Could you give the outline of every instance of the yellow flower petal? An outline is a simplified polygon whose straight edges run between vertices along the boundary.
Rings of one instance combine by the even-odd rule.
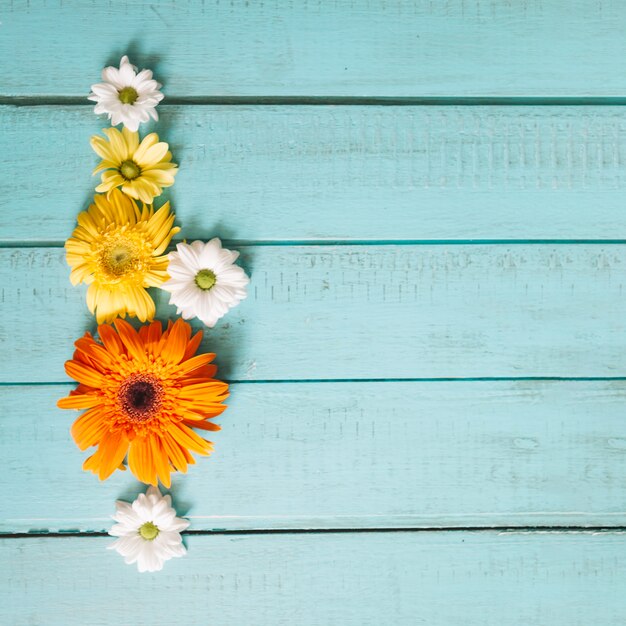
[[[148,165],[144,157],[147,150],[160,141],[156,133],[151,133],[145,137],[137,149],[134,153],[134,158],[139,162],[144,162],[144,165]]]
[[[121,132],[115,128],[103,129],[106,139],[100,136],[92,136],[91,143],[94,150],[103,159],[94,170],[94,174],[101,173],[101,182],[95,189],[100,192],[108,192],[115,187],[121,187],[126,194],[147,204],[151,204],[156,196],[161,195],[163,188],[174,185],[174,177],[177,172],[177,165],[171,162],[172,156],[167,143],[159,141],[157,133],[150,133],[139,144],[139,136],[137,132],[130,131],[125,127]],[[134,175],[134,168],[124,161],[131,161],[136,165],[137,173],[135,178],[126,178]],[[139,208],[138,217],[142,214]]]
[[[89,285],[86,298],[89,310],[96,315],[98,323],[112,320],[118,316],[137,316],[143,321],[153,319],[155,312],[154,303],[145,288],[149,286],[158,286],[167,280],[167,256],[162,256],[173,235],[179,231],[173,224],[175,218],[168,203],[155,212],[152,206],[139,207],[137,202],[114,187],[110,187],[110,181],[116,179],[114,174],[101,185],[108,194],[95,196],[93,204],[78,216],[79,224],[66,243],[66,259],[71,268],[70,280],[74,284],[83,283]],[[147,181],[130,181],[136,184],[129,190],[143,197],[153,192],[155,185]]]

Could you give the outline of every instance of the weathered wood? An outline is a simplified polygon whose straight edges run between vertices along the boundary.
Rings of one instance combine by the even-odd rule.
[[[626,293],[623,289],[626,266],[626,245],[406,246],[254,246],[242,248],[242,264],[252,276],[248,298],[206,334],[204,346],[217,353],[221,376],[233,380],[437,378],[556,376],[561,377],[622,376],[626,374]],[[0,362],[0,382],[45,382],[66,381],[62,363],[73,354],[73,341],[95,325],[84,301],[84,289],[70,286],[63,251],[55,248],[9,249],[0,249],[0,280],[3,315],[0,321],[0,347],[7,357]],[[162,320],[175,314],[175,308],[167,305],[168,294],[157,289],[157,313]]]
[[[241,107],[187,106],[161,108],[162,118],[154,128],[170,143],[181,170],[170,193],[185,238],[205,238],[212,235],[244,241],[381,240],[624,239],[626,220],[624,197],[626,190],[626,113],[623,107],[284,107],[259,106]],[[0,240],[6,242],[64,242],[74,227],[77,213],[90,202],[97,179],[90,174],[98,160],[88,144],[89,137],[107,124],[85,107],[0,107],[0,164],[4,174],[0,180]]]
[[[193,530],[243,529],[450,527],[469,526],[626,525],[626,421],[623,416],[626,382],[521,382],[254,384],[234,384],[228,410],[219,420],[224,430],[211,436],[217,447],[213,457],[199,460],[186,475],[175,475],[172,491],[175,503],[191,519]],[[78,414],[53,408],[54,400],[68,391],[65,386],[0,386],[0,455],[5,469],[0,474],[0,532],[107,531],[116,498],[133,499],[143,488],[129,472],[119,473],[103,483],[80,467],[87,453],[80,453],[69,436],[69,426]]]
[[[548,533],[384,533],[228,536],[187,536],[188,555],[166,563],[164,571],[153,574],[139,574],[116,554],[105,549],[111,538],[38,538],[0,540],[0,619],[11,626],[42,624],[49,626],[113,626],[130,621],[158,626],[196,624],[275,626],[362,626],[427,624],[431,626],[556,626],[623,625],[626,620],[623,593],[626,576],[625,538],[624,534]]]
[[[4,60],[0,94],[6,96],[85,96],[104,65],[117,62],[127,52],[135,63],[152,68],[170,97],[235,96],[373,96],[377,97],[448,96],[626,96],[623,77],[626,73],[626,14],[619,0],[571,0],[567,2],[456,0],[370,0],[366,2],[287,2],[280,0],[257,2],[199,2],[192,0],[159,0],[148,3],[133,1],[106,3],[89,0],[13,0],[3,4],[0,55]]]

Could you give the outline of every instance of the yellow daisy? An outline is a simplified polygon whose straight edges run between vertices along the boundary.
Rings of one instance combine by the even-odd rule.
[[[100,136],[92,136],[90,143],[95,152],[103,159],[93,173],[102,172],[101,183],[96,187],[96,191],[109,193],[114,188],[121,187],[122,191],[129,196],[148,204],[161,194],[163,188],[174,184],[174,177],[177,172],[177,165],[171,162],[172,155],[166,142],[160,142],[157,133],[148,134],[140,143],[138,133],[123,128],[121,132],[115,128],[102,129],[107,139]]]
[[[117,189],[112,189],[108,195],[95,195],[93,205],[78,215],[78,225],[65,245],[67,261],[71,268],[70,281],[75,285],[79,283],[88,283],[87,304],[91,312],[96,314],[98,324],[113,321],[116,317],[137,316],[141,321],[152,320],[155,314],[155,305],[147,291],[148,287],[159,286],[167,280],[168,257],[164,253],[173,235],[181,229],[172,225],[175,218],[167,202],[155,212],[152,206],[144,206],[141,210],[137,203]]]

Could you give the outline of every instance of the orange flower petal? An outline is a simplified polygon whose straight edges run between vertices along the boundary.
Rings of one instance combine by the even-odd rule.
[[[118,431],[113,433],[106,433],[102,438],[99,445],[99,449],[101,457],[98,475],[100,480],[104,480],[111,475],[124,459],[127,453],[129,444],[128,440],[122,431]]]
[[[183,424],[184,423],[193,428],[195,428],[210,431],[220,431],[222,427],[217,424],[204,420],[200,421],[186,422],[186,420],[183,420]]]
[[[98,326],[98,334],[107,351],[113,355],[118,356],[126,353],[122,342],[112,326],[105,324]]]
[[[203,331],[199,330],[188,342],[183,359],[188,359],[193,356],[196,352],[202,340],[203,335]]]
[[[162,445],[170,460],[177,469],[179,471],[183,473],[187,473],[188,463],[177,441],[166,432],[162,437]]]
[[[171,480],[170,476],[171,470],[168,456],[165,451],[160,440],[154,437],[150,437],[150,446],[155,465],[156,471],[159,479],[164,486],[169,488],[171,485]]]
[[[114,323],[122,342],[128,351],[129,355],[138,360],[141,361],[145,360],[146,355],[144,346],[134,328],[127,322],[121,319],[116,319]]]
[[[185,376],[198,369],[210,362],[215,358],[215,354],[211,353],[204,353],[206,354],[201,354],[183,361],[180,365],[178,371],[179,374]]]
[[[94,407],[100,405],[102,402],[102,398],[98,395],[92,393],[88,394],[75,394],[73,393],[69,396],[58,400],[57,405],[59,408],[66,409],[84,409]]]
[[[202,455],[208,455],[213,448],[213,444],[210,442],[202,438],[187,426],[179,423],[174,425],[169,431],[177,442],[186,448]]]
[[[162,351],[162,357],[169,362],[177,364],[180,363],[184,356],[187,345],[186,328],[188,325],[180,318],[172,327],[169,333],[164,347]]]
[[[104,417],[104,413],[101,407],[96,407],[90,409],[81,415],[73,424],[70,431],[73,438],[79,448],[83,451],[99,442],[108,428],[108,424]]]
[[[101,373],[84,364],[78,362],[74,360],[65,362],[65,371],[69,376],[78,382],[83,383],[91,387],[98,388],[103,384],[104,380]]]
[[[77,341],[74,359],[66,363],[66,370],[79,384],[73,392],[58,401],[59,408],[87,409],[73,424],[71,434],[81,450],[97,445],[96,451],[83,463],[84,469],[92,471],[104,481],[117,469],[123,469],[126,457],[129,468],[138,479],[145,483],[170,485],[172,471],[186,472],[189,464],[196,463],[191,453],[205,455],[211,454],[214,445],[192,430],[217,431],[220,427],[207,421],[227,408],[222,402],[228,397],[228,385],[213,378],[217,367],[208,364],[214,359],[213,353],[194,355],[201,338],[199,333],[192,337],[191,326],[182,319],[170,323],[164,333],[159,322],[145,325],[137,332],[125,321],[119,319],[112,325],[104,324],[99,327],[100,342],[88,334]]]

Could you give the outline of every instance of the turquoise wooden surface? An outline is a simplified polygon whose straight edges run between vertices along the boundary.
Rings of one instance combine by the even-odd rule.
[[[541,1],[409,0],[354,2],[88,2],[81,0],[13,0],[0,8],[0,89],[0,428],[0,621],[1,625],[220,624],[227,626],[430,625],[611,626],[625,623],[626,437],[625,162],[626,8],[616,0]],[[165,84],[166,103],[155,129],[170,143],[181,171],[168,195],[187,238],[219,236],[235,244],[252,279],[249,298],[208,333],[205,346],[217,350],[221,376],[233,381],[230,408],[221,418],[215,454],[173,481],[172,493],[179,511],[190,518],[189,554],[155,575],[141,575],[104,547],[115,498],[131,499],[142,488],[127,472],[102,483],[79,469],[83,458],[67,431],[76,414],[56,409],[55,401],[72,387],[61,369],[75,338],[94,325],[80,288],[71,288],[61,246],[92,194],[90,135],[107,125],[83,98],[102,67],[127,52]],[[164,320],[174,312],[157,293],[158,315]]]
[[[45,624],[49,626],[105,626],[122,623],[159,624],[218,624],[226,626],[249,624],[320,626],[331,624],[362,626],[426,624],[436,626],[526,626],[530,624],[549,624],[621,626],[624,622],[622,583],[626,566],[623,533],[503,533],[495,532],[465,532],[313,534],[187,537],[188,556],[168,563],[168,573],[138,575],[105,547],[109,538],[0,539],[0,562],[8,563],[0,572],[0,617],[8,624]],[[16,603],[16,597],[29,600]]]
[[[370,241],[604,239],[626,238],[626,215],[623,198],[626,190],[626,113],[622,107],[410,106],[160,106],[161,121],[153,127],[171,144],[180,169],[175,186],[168,190],[186,237],[205,237],[209,231],[238,241]],[[14,107],[0,107],[0,162],[6,175],[0,179],[0,231],[3,242],[64,242],[74,225],[77,210],[87,205],[96,179],[89,176],[98,161],[87,140],[105,126],[88,106]],[[59,164],[43,189],[40,177],[23,175],[55,161]],[[15,181],[19,181],[20,202],[14,202]]]
[[[621,0],[444,0],[389,0],[293,2],[286,0],[241,3],[221,1],[165,0],[147,3],[125,0],[110,4],[85,0],[11,0],[3,4],[0,49],[1,58],[16,60],[4,73],[0,93],[9,96],[85,96],[94,67],[116,61],[127,51],[158,71],[170,97],[229,96],[266,97],[289,96],[409,97],[414,96],[625,96],[626,50],[626,18]]]
[[[247,530],[264,529],[539,526],[626,526],[626,421],[623,416],[626,381],[524,381],[436,382],[234,384],[228,410],[219,421],[224,430],[211,436],[217,447],[211,459],[202,459],[184,476],[174,476],[172,492],[178,508],[191,518],[193,530]],[[120,496],[134,498],[141,487],[131,474],[118,472],[105,483],[79,469],[86,455],[74,447],[68,431],[74,415],[51,407],[52,399],[67,392],[67,386],[0,386],[0,405],[17,419],[0,421],[0,457],[11,471],[0,475],[0,532],[102,532],[109,529],[113,501]],[[54,467],[54,480],[67,496],[60,498],[58,489],[51,489],[47,467]],[[21,489],[12,488],[18,475]]]
[[[248,298],[205,335],[204,346],[217,354],[220,375],[230,380],[262,380],[518,377],[613,377],[626,375],[626,245],[499,245],[241,246],[241,262],[251,275]],[[22,347],[0,363],[0,382],[66,382],[63,364],[73,354],[73,341],[96,325],[84,302],[85,290],[70,286],[62,249],[54,248],[0,248],[0,278],[5,302],[12,302],[0,323],[0,333]],[[175,308],[167,305],[169,295],[160,290],[155,296],[162,317],[175,316]],[[39,331],[20,323],[25,309]]]

